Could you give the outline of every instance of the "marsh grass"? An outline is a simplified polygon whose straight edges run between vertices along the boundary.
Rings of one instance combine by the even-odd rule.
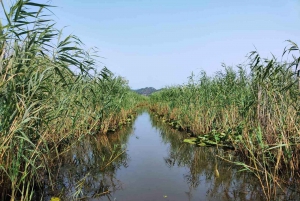
[[[31,200],[38,197],[34,194],[46,177],[50,178],[51,172],[50,164],[65,150],[72,144],[77,142],[87,135],[105,134],[108,130],[115,129],[128,122],[134,113],[135,107],[141,98],[130,90],[127,82],[124,78],[115,76],[105,66],[100,72],[95,50],[85,50],[84,45],[80,39],[74,35],[64,36],[62,31],[55,28],[55,23],[52,19],[51,5],[38,3],[28,0],[19,0],[9,3],[1,1],[1,9],[5,16],[5,20],[0,25],[0,173],[1,177],[0,184],[0,189],[7,189],[0,193],[2,200],[8,199],[12,200]]]
[[[249,53],[249,64],[245,66],[238,66],[234,68],[223,65],[224,70],[216,73],[212,78],[202,71],[198,78],[193,75],[189,78],[188,83],[184,85],[169,87],[151,95],[151,111],[156,113],[165,121],[191,133],[196,136],[195,143],[199,144],[214,140],[216,145],[231,145],[237,154],[243,156],[243,160],[239,162],[234,162],[244,170],[252,172],[260,181],[266,198],[271,201],[276,195],[276,190],[281,188],[283,183],[289,183],[291,178],[299,177],[298,173],[299,169],[299,96],[298,79],[295,73],[298,67],[299,60],[295,55],[292,63],[280,62],[274,57],[270,59],[262,59],[256,51]],[[284,52],[284,54],[299,52],[299,49],[296,44],[289,41],[291,45]]]

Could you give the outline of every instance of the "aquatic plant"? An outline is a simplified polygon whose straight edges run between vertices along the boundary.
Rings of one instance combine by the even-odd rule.
[[[274,56],[270,59],[262,59],[255,50],[249,54],[249,64],[244,66],[239,65],[235,68],[229,67],[223,64],[224,70],[217,72],[212,78],[202,71],[197,79],[193,74],[189,79],[188,83],[178,86],[172,86],[150,95],[150,110],[160,116],[164,122],[168,122],[172,126],[189,132],[196,137],[184,140],[190,143],[194,143],[200,146],[232,147],[237,154],[243,156],[244,160],[235,163],[243,168],[255,174],[260,181],[268,201],[276,195],[276,189],[280,188],[283,183],[291,183],[289,178],[295,178],[299,169],[299,99],[298,79],[295,72],[300,61],[297,56],[293,57],[293,62],[278,62]],[[285,50],[284,54],[300,50],[294,42]]]
[[[63,36],[63,31],[55,28],[55,23],[52,19],[51,5],[34,2],[30,0],[18,0],[10,3],[1,0],[1,8],[5,18],[0,27],[0,176],[1,200],[31,200],[42,196],[35,193],[45,178],[50,178],[52,161],[60,157],[61,153],[74,143],[81,140],[85,135],[105,134],[109,130],[116,129],[120,126],[127,123],[134,113],[134,109],[142,97],[131,91],[126,80],[121,77],[115,76],[106,68],[99,65],[95,51],[91,50],[87,51],[79,38],[74,35]],[[97,70],[100,66],[103,70]]]

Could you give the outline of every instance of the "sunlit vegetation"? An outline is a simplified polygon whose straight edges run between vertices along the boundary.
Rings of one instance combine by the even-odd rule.
[[[79,38],[73,35],[64,36],[61,30],[55,29],[55,23],[52,19],[53,14],[49,10],[51,6],[37,3],[27,0],[17,0],[12,5],[6,1],[1,1],[1,12],[6,16],[0,27],[0,177],[1,200],[32,200],[46,178],[50,181],[47,185],[51,185],[51,163],[60,157],[61,153],[73,144],[87,136],[98,135],[104,135],[109,131],[113,131],[132,121],[137,106],[143,97],[131,91],[125,79],[114,75],[106,68],[101,67],[93,50],[87,51]]]
[[[228,147],[234,149],[236,153],[244,158],[241,162],[233,161],[243,169],[252,172],[259,180],[267,199],[270,200],[276,196],[276,190],[286,184],[295,184],[295,178],[299,178],[300,161],[299,144],[300,139],[299,124],[299,95],[298,80],[296,72],[299,60],[296,56],[293,63],[280,62],[274,57],[270,59],[262,59],[257,52],[251,52],[249,58],[249,65],[234,68],[223,65],[224,70],[217,73],[212,78],[202,71],[198,78],[193,75],[189,78],[188,83],[180,86],[175,86],[164,89],[151,95],[151,111],[156,113],[165,122],[175,128],[189,132],[196,137],[184,141],[204,146]],[[299,50],[296,44],[290,42],[291,46],[285,51],[285,55]]]
[[[168,166],[182,165],[190,167],[190,174],[185,177],[191,188],[195,188],[199,183],[199,174],[210,174],[209,178],[220,179],[215,181],[216,188],[221,185],[220,181],[231,187],[233,178],[225,175],[228,162],[240,166],[240,168],[253,174],[262,188],[262,192],[252,197],[259,197],[263,194],[270,201],[286,187],[293,188],[300,178],[299,172],[300,168],[299,95],[300,83],[296,74],[300,58],[294,56],[291,62],[279,62],[275,57],[263,60],[257,52],[252,52],[249,57],[249,65],[233,67],[223,66],[224,70],[216,73],[212,78],[202,71],[198,78],[193,74],[186,84],[165,88],[153,93],[149,98],[138,94],[131,90],[126,79],[115,75],[98,61],[97,52],[92,49],[86,50],[82,41],[74,35],[64,36],[63,31],[55,28],[51,6],[26,0],[17,0],[12,3],[0,1],[4,19],[0,24],[0,200],[30,200],[46,198],[56,200],[61,196],[71,199],[109,196],[111,186],[114,189],[118,187],[114,177],[115,171],[121,166],[127,166],[126,150],[119,145],[127,140],[128,135],[115,135],[108,138],[109,133],[116,131],[124,125],[130,125],[136,115],[139,107],[149,107],[150,111],[160,117],[161,121],[176,129],[188,132],[193,138],[181,139],[166,132],[162,135],[162,139],[171,143],[171,154],[164,160]],[[290,41],[291,45],[284,51],[284,55],[300,51],[298,46]],[[67,164],[73,164],[72,168],[78,177],[68,175],[68,169],[59,170]],[[224,150],[219,148],[231,149],[236,156],[224,154]],[[183,144],[184,141],[202,147],[198,149],[188,144]],[[208,158],[207,151],[216,156],[212,159]],[[146,95],[151,93],[155,90],[148,87]],[[80,144],[82,149],[74,148],[73,144]],[[69,186],[63,184],[62,180],[68,180]],[[94,189],[87,189],[88,185],[94,185]],[[203,166],[211,171],[205,173]],[[214,159],[214,164],[205,162]],[[214,189],[211,193],[217,193],[218,189]],[[50,193],[43,196],[43,192]],[[207,148],[211,146],[218,148]]]

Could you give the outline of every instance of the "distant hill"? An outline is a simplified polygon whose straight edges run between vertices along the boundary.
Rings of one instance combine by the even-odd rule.
[[[154,92],[159,91],[152,87],[145,87],[147,88],[143,88],[135,90],[133,90],[139,94],[148,96],[149,95],[153,93]]]

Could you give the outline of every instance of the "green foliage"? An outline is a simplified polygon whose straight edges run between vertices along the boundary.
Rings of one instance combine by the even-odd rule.
[[[54,27],[55,22],[51,18],[50,5],[36,3],[29,0],[18,0],[9,5],[1,0],[2,10],[6,17],[5,21],[0,26],[0,174],[5,178],[3,182],[0,181],[0,186],[10,186],[9,194],[12,200],[30,200],[34,192],[33,187],[43,180],[43,171],[47,170],[51,174],[48,164],[57,157],[65,149],[73,143],[81,139],[84,135],[91,134],[105,133],[111,128],[123,124],[133,112],[134,108],[142,98],[130,90],[127,82],[124,78],[115,76],[105,67],[99,72],[95,52],[85,50],[83,44],[79,38],[73,35],[63,37],[63,33]]]
[[[283,180],[295,175],[296,171],[300,171],[299,160],[299,125],[299,108],[300,104],[298,82],[294,69],[298,69],[299,57],[293,56],[293,62],[278,62],[274,56],[270,59],[262,59],[255,50],[249,54],[249,62],[247,66],[228,67],[223,64],[224,70],[216,73],[212,78],[202,71],[197,79],[192,73],[187,84],[167,88],[155,93],[150,96],[151,110],[156,113],[167,122],[179,122],[181,128],[199,137],[192,139],[186,139],[185,142],[194,143],[200,146],[224,146],[233,148],[244,157],[245,161],[250,161],[250,165],[240,161],[236,165],[240,165],[255,174],[262,184],[268,186],[264,190],[266,196],[269,200],[276,194],[273,187],[280,184],[278,180]],[[290,41],[291,47],[287,48],[283,53],[299,52],[298,46]]]

